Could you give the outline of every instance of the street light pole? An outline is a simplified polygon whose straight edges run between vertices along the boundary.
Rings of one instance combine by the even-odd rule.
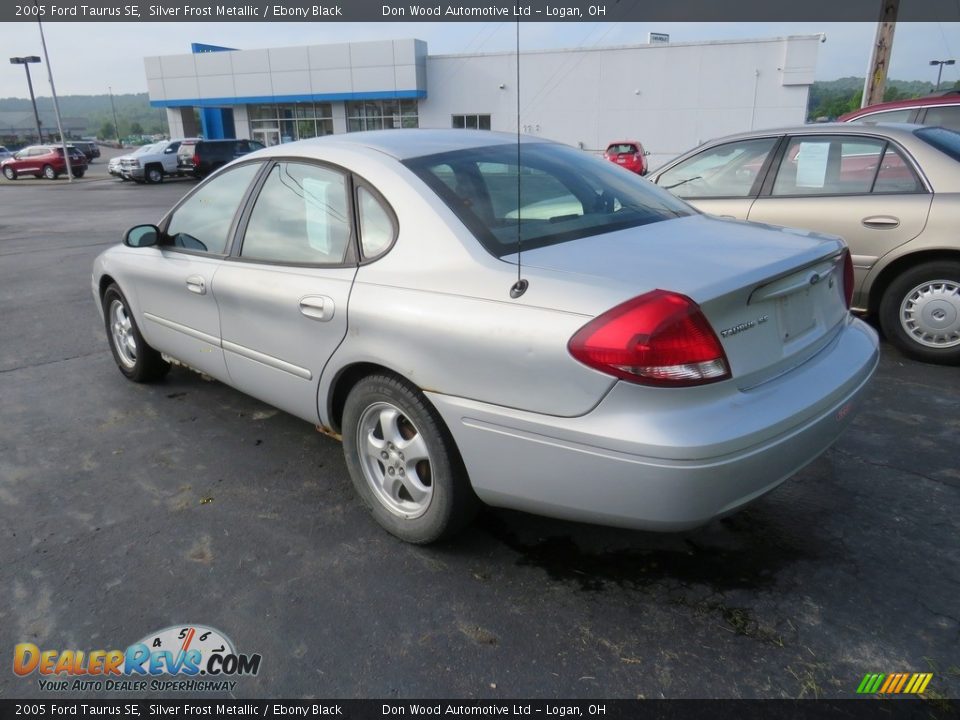
[[[25,68],[29,92],[35,120],[38,137],[38,144],[43,142],[41,126],[29,68],[29,64],[41,62],[41,58],[37,56],[27,56],[25,57],[14,57],[10,58],[10,64],[22,64]]]
[[[943,65],[949,65],[951,66],[955,64],[955,59],[949,59],[947,60],[932,60],[928,63],[932,66],[936,65],[940,67],[938,67],[938,73],[936,86],[935,91],[939,91],[942,75]]]

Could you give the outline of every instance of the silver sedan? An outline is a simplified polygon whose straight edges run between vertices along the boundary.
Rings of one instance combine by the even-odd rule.
[[[394,130],[332,136],[269,148],[232,163],[193,190],[155,225],[139,225],[95,260],[91,285],[119,371],[135,382],[159,380],[174,361],[216,378],[342,438],[347,467],[358,494],[384,528],[409,542],[428,543],[464,527],[481,502],[564,518],[634,528],[675,530],[701,525],[765,494],[823,452],[849,423],[879,358],[877,336],[849,314],[853,265],[842,240],[710,218],[631,173],[563,145],[477,131]]]

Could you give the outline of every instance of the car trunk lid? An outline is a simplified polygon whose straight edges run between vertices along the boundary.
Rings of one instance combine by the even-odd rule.
[[[615,232],[523,252],[523,267],[535,274],[538,268],[552,273],[579,274],[594,289],[595,305],[586,311],[598,315],[618,303],[656,288],[686,295],[699,305],[725,350],[733,378],[741,387],[753,387],[798,365],[828,343],[848,316],[843,287],[843,242],[837,238],[807,232],[698,216],[693,216]],[[584,306],[568,309],[584,313]],[[516,262],[516,254],[503,259]]]

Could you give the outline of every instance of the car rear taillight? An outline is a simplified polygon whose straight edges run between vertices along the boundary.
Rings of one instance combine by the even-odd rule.
[[[200,163],[200,157],[198,153],[196,152],[195,151],[192,157],[192,163],[195,167],[199,167]]]
[[[845,302],[848,309],[851,308],[854,289],[854,272],[851,254],[849,249],[845,249],[843,259],[843,285]]]
[[[617,306],[594,319],[578,331],[567,344],[572,356],[589,367],[631,382],[660,386],[693,386],[724,380],[731,376],[726,356],[719,340],[697,304],[686,296],[663,290],[655,290]]]

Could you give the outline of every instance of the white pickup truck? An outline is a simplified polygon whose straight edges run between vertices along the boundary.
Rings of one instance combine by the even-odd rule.
[[[119,172],[122,178],[140,183],[161,183],[165,176],[183,176],[183,171],[177,167],[177,151],[184,139],[180,138],[157,143],[150,147],[149,151],[122,157],[119,164]]]

